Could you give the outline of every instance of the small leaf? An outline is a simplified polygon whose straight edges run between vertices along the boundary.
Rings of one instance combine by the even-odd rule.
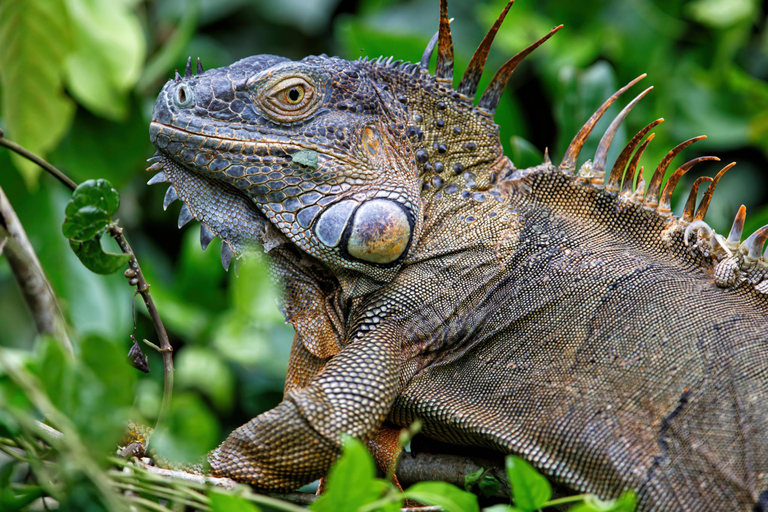
[[[488,474],[483,475],[477,484],[481,494],[486,497],[489,497],[494,495],[498,492],[501,487],[501,482],[491,474],[487,473]]]
[[[65,221],[62,227],[63,235],[71,240],[82,242],[93,239],[98,233],[106,228],[111,221],[119,206],[120,199],[118,193],[107,180],[100,179],[96,180],[88,180],[80,184],[75,190],[65,209]]]
[[[447,512],[479,512],[479,507],[477,497],[473,494],[462,490],[450,484],[443,482],[418,482],[404,492],[405,497],[424,504],[442,507]]]
[[[485,468],[481,468],[474,472],[466,474],[464,480],[464,486],[466,491],[471,491],[471,488],[475,485],[485,472]]]
[[[74,240],[70,240],[70,246],[74,252],[86,268],[97,274],[111,274],[121,269],[130,259],[130,255],[126,254],[118,254],[107,252],[103,250],[99,239],[91,239],[84,242],[79,242]]]
[[[292,155],[292,161],[311,168],[316,170],[318,163],[318,155],[316,151],[310,150],[302,150],[297,152]]]
[[[329,471],[327,489],[325,493],[310,506],[311,510],[322,512],[355,512],[359,507],[373,502],[380,498],[387,486],[383,481],[375,479],[375,467],[371,457],[363,443],[356,439],[350,437],[345,439],[342,456],[336,461]]]
[[[551,487],[546,478],[536,471],[528,462],[521,458],[516,456],[508,456],[505,461],[508,477],[512,487],[512,495],[514,503],[517,507],[525,511],[534,511],[540,509],[550,499],[552,494]]]
[[[207,494],[211,501],[210,505],[212,512],[258,512],[261,510],[256,506],[243,498],[231,494],[227,494],[210,490]]]

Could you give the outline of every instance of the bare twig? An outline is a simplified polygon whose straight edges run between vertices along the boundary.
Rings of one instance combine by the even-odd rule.
[[[20,145],[4,137],[2,131],[0,131],[0,145],[1,145],[35,163],[58,179],[61,182],[72,190],[74,190],[77,186],[76,182],[75,182],[61,171],[40,157],[36,155]]]
[[[137,292],[141,295],[151,319],[160,343],[159,351],[163,359],[164,369],[164,390],[161,406],[155,428],[160,425],[170,406],[174,379],[173,352],[166,330],[155,305],[149,290],[150,286],[147,282],[133,251],[123,233],[123,229],[115,224],[110,229],[110,234],[117,242],[123,253],[131,255],[128,265],[131,275],[129,283],[136,286]]]
[[[54,335],[59,340],[70,355],[74,354],[73,347],[67,335],[64,319],[54,292],[46,276],[31,244],[17,216],[4,192],[0,186],[0,247],[4,246],[3,251],[7,258],[12,271],[34,320],[38,333]]]

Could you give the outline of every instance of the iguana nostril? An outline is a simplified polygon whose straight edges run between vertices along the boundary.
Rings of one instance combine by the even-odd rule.
[[[361,260],[381,264],[391,263],[400,258],[408,246],[411,234],[411,225],[404,209],[398,203],[383,199],[376,199],[363,204],[355,213],[349,238],[347,242],[347,250],[350,255]]]
[[[174,102],[178,107],[183,108],[190,106],[194,103],[194,95],[189,85],[185,83],[180,83],[176,88],[174,92]]]

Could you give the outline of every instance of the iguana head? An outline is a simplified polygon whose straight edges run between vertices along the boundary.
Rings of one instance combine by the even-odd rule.
[[[361,65],[336,58],[309,57],[297,62],[267,54],[244,59],[227,67],[177,77],[166,84],[156,103],[149,134],[165,159],[176,163],[176,176],[165,175],[192,214],[239,253],[247,240],[229,240],[220,227],[206,222],[206,217],[232,217],[226,205],[216,204],[221,211],[213,211],[212,206],[195,200],[194,191],[202,186],[217,189],[219,195],[231,195],[230,202],[248,204],[302,250],[334,266],[356,269],[375,276],[399,265],[418,236],[420,199],[415,157],[405,135],[405,114],[389,94],[368,76]]]
[[[179,225],[195,218],[202,222],[203,246],[215,235],[223,239],[223,264],[255,242],[266,244],[264,233],[274,226],[298,248],[331,266],[355,270],[381,281],[390,279],[417,243],[428,203],[447,194],[484,201],[484,196],[473,192],[487,189],[505,160],[492,116],[507,80],[518,62],[557,30],[511,59],[497,74],[475,107],[473,101],[490,45],[511,1],[481,44],[457,88],[453,88],[453,51],[445,1],[441,5],[440,29],[428,46],[421,64],[361,60],[352,62],[324,56],[309,57],[297,62],[270,55],[251,56],[224,68],[203,71],[200,65],[195,76],[189,60],[184,77],[179,74],[165,85],[157,100],[150,129],[151,140],[159,150],[153,170],[164,170],[149,183],[171,182],[165,205],[177,198],[184,200]],[[437,67],[434,75],[428,71],[429,61],[437,45]]]

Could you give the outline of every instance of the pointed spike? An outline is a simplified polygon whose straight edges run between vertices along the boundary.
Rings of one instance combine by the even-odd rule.
[[[694,220],[703,220],[706,214],[716,187],[723,175],[737,163],[735,162],[731,162],[718,172],[709,188],[707,190],[695,214]]]
[[[230,246],[228,242],[223,242],[221,250],[221,258],[222,264],[225,270],[228,270],[232,260],[235,256],[235,252],[233,250]]]
[[[761,256],[763,247],[768,237],[768,224],[759,229],[748,238],[741,246],[748,252],[748,257],[753,260],[758,260]]]
[[[215,237],[215,234],[203,223],[201,223],[200,238],[200,243],[203,251],[205,251],[210,243]]]
[[[576,135],[568,147],[559,168],[566,174],[573,174],[579,154],[589,136],[597,123],[604,114],[617,98],[636,83],[648,75],[644,73],[627,84],[616,92],[604,102],[598,110],[593,114]]]
[[[157,163],[161,161],[162,161],[162,156],[157,154],[156,154],[153,156],[146,160],[151,163]]]
[[[453,80],[453,74],[454,56],[452,39],[450,27],[450,22],[447,16],[447,0],[440,0],[440,15],[439,30],[438,47],[435,76],[438,81],[444,81],[451,84]]]
[[[192,220],[194,218],[187,205],[188,204],[182,204],[179,215],[178,222],[178,228],[182,227]]]
[[[189,55],[186,65],[184,78],[188,78],[192,77],[193,73],[192,72],[192,59]]]
[[[643,91],[630,102],[613,120],[601,139],[598,145],[593,162],[593,173],[600,177],[602,183],[605,172],[605,165],[610,147],[614,137],[623,121],[629,113],[640,100],[653,89],[653,85]]]
[[[695,142],[706,138],[705,134],[687,140],[679,144],[667,153],[659,164],[650,181],[645,198],[645,205],[653,208],[657,207],[662,181],[671,162],[681,151]]]
[[[606,190],[613,192],[618,191],[621,181],[624,176],[627,163],[634,150],[646,134],[665,119],[659,118],[648,125],[638,132],[627,144],[622,151],[614,164],[606,184]]]
[[[727,240],[727,244],[732,245],[737,245],[740,243],[743,231],[745,221],[746,213],[746,209],[745,205],[741,205],[735,217],[730,231]]]
[[[701,184],[705,182],[712,182],[713,178],[706,176],[701,176],[695,180],[692,187],[685,205],[681,220],[685,222],[692,222],[698,196],[698,190]]]
[[[623,183],[621,193],[628,195],[633,193],[635,181],[635,172],[640,159],[649,144],[655,138],[655,133],[651,133],[641,145],[633,156],[627,168],[623,178]],[[639,197],[643,198],[645,191],[643,177],[643,169],[641,166],[639,174],[637,189],[640,189],[640,183],[642,180],[643,186],[643,194]]]
[[[432,37],[428,43],[422,56],[420,63],[420,69],[428,73],[429,65],[430,61],[438,40],[439,34],[438,30]]]
[[[177,193],[174,187],[171,185],[166,192],[163,203],[163,210],[167,210],[168,206],[176,200],[178,199]]]
[[[657,211],[662,214],[666,214],[670,212],[671,202],[671,196],[681,177],[696,164],[703,161],[720,161],[719,157],[711,156],[703,156],[688,161],[678,168],[670,177],[665,185],[661,195]]]
[[[645,193],[646,184],[643,178],[643,171],[644,169],[642,165],[638,171],[639,176],[636,188],[634,192],[630,194],[630,198],[637,203],[642,203]]]
[[[479,82],[481,78],[490,48],[494,39],[510,8],[515,0],[509,0],[505,7],[476,50],[463,76],[457,89],[457,92],[469,98],[474,98],[476,94]]]
[[[155,162],[145,170],[148,172],[154,172],[161,171],[165,168],[161,162]]]
[[[514,56],[503,65],[497,72],[492,79],[490,83],[483,93],[478,103],[477,109],[482,113],[492,116],[495,112],[505,87],[509,78],[519,64],[523,59],[547,40],[563,27],[563,24],[555,27],[546,35]]]
[[[196,74],[199,75],[205,72],[200,58],[198,56],[196,63],[197,63]]]
[[[543,159],[543,163],[549,165],[551,165],[551,160],[550,156],[548,152],[548,147],[545,147],[544,155]]]
[[[160,171],[149,179],[146,185],[153,185],[155,184],[167,182],[167,179],[164,171]]]
[[[174,77],[176,82],[182,81],[181,80],[181,76],[178,70],[175,70],[175,77]]]

